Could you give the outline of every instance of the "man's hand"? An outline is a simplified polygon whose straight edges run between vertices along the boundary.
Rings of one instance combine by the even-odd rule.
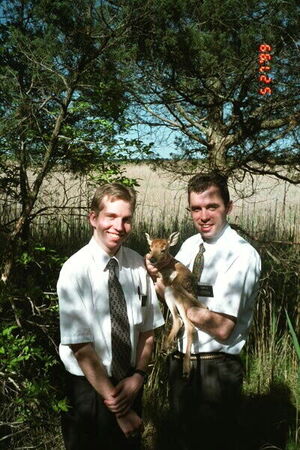
[[[127,413],[131,407],[139,391],[143,385],[143,377],[136,373],[122,380],[115,386],[115,390],[114,395],[104,401],[105,405],[114,413],[118,416],[121,416]]]
[[[145,260],[145,265],[148,273],[155,282],[157,278],[159,273],[158,269],[152,264],[151,265],[150,258],[150,253],[146,254],[144,258]]]
[[[142,420],[133,410],[129,410],[126,414],[121,416],[122,417],[116,417],[117,422],[119,426],[127,438],[134,437],[143,432],[144,428],[144,426]]]
[[[154,282],[156,292],[158,295],[160,300],[164,300],[164,295],[165,287],[162,281],[162,279],[159,275],[159,272],[157,268],[153,265],[151,263],[149,258],[150,254],[146,254],[145,257],[145,265],[148,272]]]

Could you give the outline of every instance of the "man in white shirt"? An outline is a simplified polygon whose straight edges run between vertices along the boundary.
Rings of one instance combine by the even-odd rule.
[[[130,188],[117,183],[111,183],[98,188],[92,201],[89,220],[93,230],[93,237],[89,243],[68,259],[62,268],[57,285],[59,300],[61,340],[60,347],[60,356],[67,371],[67,394],[71,407],[69,411],[63,415],[62,428],[66,450],[135,450],[140,448],[140,437],[143,426],[141,417],[141,399],[143,385],[147,376],[146,370],[151,356],[153,345],[153,330],[164,323],[160,310],[152,281],[145,270],[143,258],[134,251],[122,246],[132,227],[132,219],[136,201],[135,192]],[[117,339],[117,349],[127,364],[123,375],[118,378],[113,369],[116,365],[116,357],[113,351],[113,340]],[[118,315],[113,325],[111,300],[112,296],[117,300],[117,309],[122,302],[123,308],[123,316]]]
[[[196,328],[193,341],[191,361],[192,369],[188,379],[182,378],[182,361],[186,346],[186,336],[182,333],[178,339],[178,350],[169,357],[169,381],[170,405],[176,421],[176,427],[181,449],[190,450],[200,449],[207,450],[232,450],[236,449],[237,417],[243,378],[243,369],[239,355],[247,337],[253,314],[261,267],[259,255],[253,247],[230,227],[226,219],[232,208],[226,179],[219,175],[212,173],[207,175],[197,174],[191,179],[188,186],[188,194],[189,210],[196,229],[198,233],[184,242],[175,258],[197,274],[197,256],[200,246],[204,245],[204,250],[202,263],[203,268],[198,278],[198,298],[208,309],[193,307],[188,310],[188,316]],[[155,269],[146,260],[148,271],[155,276]],[[157,290],[162,297],[164,288],[158,281]]]

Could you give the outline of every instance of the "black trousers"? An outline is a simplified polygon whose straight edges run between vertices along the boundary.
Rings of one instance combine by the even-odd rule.
[[[67,397],[71,407],[67,412],[62,413],[62,432],[66,450],[139,450],[141,443],[140,436],[133,438],[126,438],[124,434],[119,427],[113,413],[105,406],[101,397],[90,384],[84,376],[77,376],[67,373]],[[141,409],[142,389],[136,398],[133,409],[141,416]]]
[[[240,402],[243,377],[243,369],[239,357],[233,357],[225,355],[218,359],[206,360],[197,359],[192,361],[191,372],[188,379],[182,378],[182,359],[174,359],[174,354],[169,356],[169,399],[175,425],[175,433],[178,438],[179,448],[183,450],[235,450],[237,446],[237,418]]]

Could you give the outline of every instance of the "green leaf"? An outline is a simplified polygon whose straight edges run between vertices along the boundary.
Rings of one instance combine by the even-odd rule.
[[[289,317],[287,310],[285,308],[286,318],[287,316],[287,321],[292,339],[295,350],[299,360],[300,360],[300,347],[299,342],[292,324]]]
[[[18,327],[17,325],[13,325],[9,327],[4,329],[2,332],[2,335],[5,336],[9,336],[11,335],[13,330],[17,329]]]

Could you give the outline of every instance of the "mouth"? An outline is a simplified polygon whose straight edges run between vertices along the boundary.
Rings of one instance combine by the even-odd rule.
[[[211,231],[211,230],[213,226],[213,224],[200,224],[200,227],[201,231],[206,232]]]
[[[114,233],[112,232],[108,232],[108,234],[111,238],[116,239],[120,239],[124,237],[124,234]]]

